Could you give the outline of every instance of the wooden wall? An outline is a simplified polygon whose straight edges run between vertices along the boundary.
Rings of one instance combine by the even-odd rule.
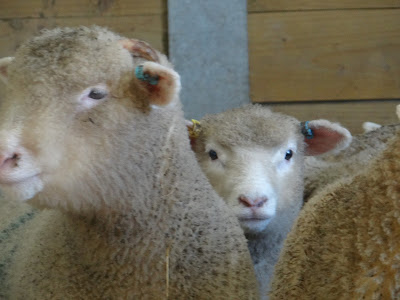
[[[400,1],[394,0],[248,0],[248,22],[250,77],[250,94],[252,101],[272,104],[278,110],[295,116],[300,119],[326,118],[340,122],[354,133],[361,132],[361,123],[367,120],[385,124],[396,122],[395,107],[400,101]],[[126,36],[140,38],[148,41],[163,52],[168,52],[167,29],[167,1],[161,0],[0,0],[0,57],[12,55],[21,42],[36,34],[43,28],[51,28],[57,26],[97,25],[106,26]]]
[[[51,28],[59,26],[98,25],[107,27],[127,37],[134,37],[146,40],[160,50],[165,51],[166,47],[167,26],[166,23],[166,3],[160,0],[47,0],[0,0],[0,57],[12,55],[17,47],[28,38],[37,34],[42,28]]]
[[[395,106],[400,103],[400,31],[400,2],[396,0],[297,0],[248,0],[248,19],[250,78],[250,95],[253,102],[274,103],[275,109],[291,114],[302,119],[309,119],[321,117],[339,121],[354,133],[361,132],[361,123],[367,120],[385,124],[396,122]]]

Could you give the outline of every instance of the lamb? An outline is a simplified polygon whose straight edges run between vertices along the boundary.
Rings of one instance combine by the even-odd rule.
[[[180,79],[165,56],[141,41],[127,39],[100,27],[50,29],[22,45],[14,57],[0,60],[2,79],[7,82],[7,93],[0,111],[0,188],[8,201],[1,201],[0,232],[0,288],[2,298],[11,299],[258,299],[257,283],[247,245],[238,220],[212,188],[202,172],[190,147],[179,98]]]
[[[300,213],[299,217],[288,236],[276,267],[272,285],[270,299],[400,299],[400,237],[400,190],[398,180],[400,172],[400,132],[388,144],[387,148],[363,170],[349,181],[340,181],[328,187],[311,199]]]
[[[249,105],[218,114],[207,116],[200,121],[200,126],[196,123],[188,124],[192,147],[203,170],[217,192],[233,210],[238,218],[246,236],[258,279],[262,299],[266,299],[270,278],[284,240],[303,203],[303,169],[304,155],[316,155],[344,148],[351,142],[351,135],[345,128],[325,120],[315,120],[303,125],[303,133],[310,134],[312,129],[313,139],[305,138],[301,131],[300,121],[289,116],[272,112],[269,108],[259,105]]]

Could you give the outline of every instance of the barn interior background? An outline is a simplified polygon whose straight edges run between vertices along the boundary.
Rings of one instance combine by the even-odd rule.
[[[367,120],[383,124],[396,123],[395,107],[400,101],[400,0],[263,0],[201,0],[145,0],[0,0],[0,57],[12,55],[21,42],[38,33],[41,29],[59,26],[98,25],[105,26],[125,36],[143,39],[170,56],[182,78],[182,99],[187,118],[199,118],[205,113],[219,112],[251,101],[270,104],[277,110],[293,115],[302,120],[324,118],[340,122],[354,133],[362,132],[361,123]],[[5,88],[0,85],[0,95]]]

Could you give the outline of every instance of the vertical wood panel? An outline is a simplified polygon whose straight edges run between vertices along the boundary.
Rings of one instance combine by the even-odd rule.
[[[165,41],[167,25],[164,21],[166,17],[166,8],[162,0],[148,0],[144,1],[140,0],[32,0],[28,1],[22,0],[0,0],[0,56],[8,56],[12,55],[20,44],[29,38],[39,33],[41,29],[45,28],[50,29],[55,27],[70,26],[70,27],[82,25],[87,26],[95,25],[104,26],[125,36],[139,38],[147,41],[162,52],[166,52]]]
[[[351,131],[352,134],[363,133],[362,122],[369,121],[384,125],[398,123],[400,123],[396,114],[396,107],[400,102],[400,101],[381,101],[377,102],[373,101],[359,101],[357,102],[324,103],[300,104],[277,104],[269,105],[274,111],[281,112],[293,116],[302,121],[317,119],[326,119],[340,123]]]
[[[12,0],[0,0],[0,18],[42,17],[66,17],[89,16],[107,16],[148,15],[161,14],[163,9],[162,0]]]
[[[41,29],[45,28],[50,29],[50,28],[66,26],[71,27],[83,25],[86,26],[94,25],[105,26],[114,31],[124,36],[142,39],[147,41],[157,49],[164,51],[163,40],[164,29],[161,16],[131,16],[127,17],[110,17],[104,18],[98,17],[76,18],[21,19],[15,19],[7,21],[0,20],[0,57],[13,55],[17,47],[24,41],[33,36],[38,34]]]
[[[279,11],[304,10],[308,10],[339,9],[382,8],[400,7],[400,2],[397,0],[295,0],[297,1],[289,0],[248,0],[248,12],[256,12]]]
[[[251,95],[253,101],[260,102],[283,101],[383,99],[395,99],[400,97],[400,9],[386,9],[380,10],[313,11],[309,12],[291,12],[252,14],[248,15]]]

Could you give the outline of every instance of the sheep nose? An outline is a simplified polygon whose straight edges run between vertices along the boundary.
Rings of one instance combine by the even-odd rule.
[[[18,160],[19,156],[18,154],[14,153],[10,155],[6,154],[0,154],[0,170],[6,168],[8,164],[9,165],[12,164],[14,165],[17,160]]]
[[[239,203],[240,203],[247,207],[261,207],[267,202],[268,198],[266,197],[259,197],[252,199],[249,198],[243,195],[241,195],[238,197]]]

